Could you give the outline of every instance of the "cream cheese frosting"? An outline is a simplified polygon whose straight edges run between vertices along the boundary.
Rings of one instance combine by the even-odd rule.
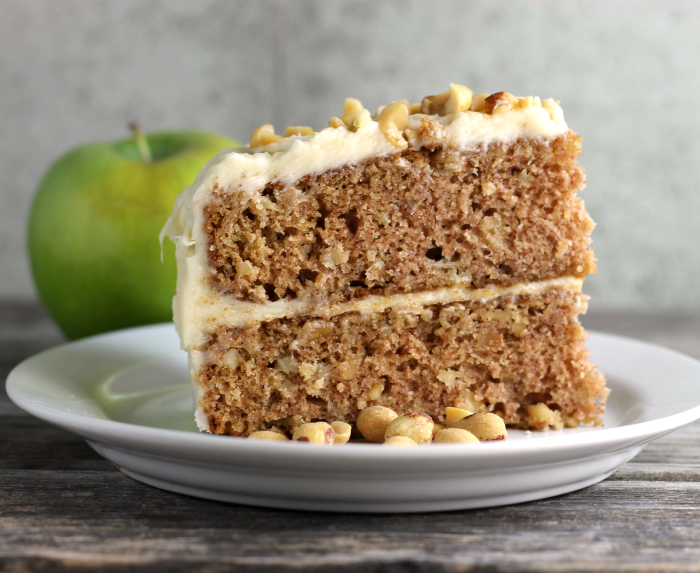
[[[583,280],[572,276],[514,285],[509,287],[489,286],[480,289],[458,286],[411,293],[388,295],[370,295],[352,301],[318,306],[312,302],[301,298],[292,300],[282,299],[264,304],[241,301],[204,289],[191,299],[186,316],[179,317],[178,326],[184,341],[188,342],[187,346],[192,347],[204,342],[202,326],[206,325],[207,331],[222,327],[242,327],[261,322],[303,315],[326,318],[349,312],[368,314],[380,313],[390,308],[401,310],[417,310],[432,305],[471,301],[486,302],[496,298],[508,296],[537,296],[552,289],[581,291]]]

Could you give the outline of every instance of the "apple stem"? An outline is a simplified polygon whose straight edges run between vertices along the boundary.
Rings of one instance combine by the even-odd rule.
[[[146,163],[152,163],[152,156],[148,144],[147,139],[144,134],[141,130],[139,125],[135,122],[131,122],[129,126],[136,141],[137,146],[142,159]]]

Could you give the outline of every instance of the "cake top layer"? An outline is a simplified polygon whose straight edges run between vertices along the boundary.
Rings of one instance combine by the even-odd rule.
[[[473,95],[468,88],[452,84],[448,92],[424,98],[420,104],[411,104],[405,100],[379,107],[373,116],[357,99],[347,98],[342,115],[329,120],[330,127],[317,132],[306,126],[286,128],[285,137],[275,134],[272,124],[263,125],[253,133],[248,147],[224,150],[206,166],[193,186],[182,195],[189,202],[201,197],[202,190],[216,188],[225,193],[229,182],[234,181],[237,188],[256,193],[273,181],[289,184],[305,176],[376,157],[400,152],[405,149],[453,149],[459,151],[473,150],[495,142],[509,143],[520,137],[557,137],[568,130],[561,107],[552,99],[541,100],[537,97],[516,97],[506,92]]]

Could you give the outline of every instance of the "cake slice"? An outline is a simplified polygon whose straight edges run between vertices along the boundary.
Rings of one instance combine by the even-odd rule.
[[[580,137],[568,129],[557,102],[505,93],[471,95],[470,89],[452,84],[448,92],[424,98],[420,104],[394,102],[371,113],[356,100],[346,99],[344,113],[318,133],[306,127],[290,127],[282,138],[268,124],[255,131],[248,148],[229,150],[216,156],[177,200],[174,211],[163,232],[177,243],[178,283],[173,313],[196,390],[196,420],[201,431],[239,436],[266,429],[290,432],[304,422],[341,420],[353,424],[362,408],[380,404],[398,412],[421,411],[443,422],[445,405],[499,414],[511,428],[538,429],[601,423],[607,390],[584,345],[586,335],[577,318],[587,307],[581,288],[584,277],[596,270],[589,244],[593,224],[577,194],[586,181],[579,165]]]

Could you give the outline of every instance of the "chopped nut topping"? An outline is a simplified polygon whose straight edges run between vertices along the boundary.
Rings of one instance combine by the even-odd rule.
[[[450,90],[437,95],[425,97],[421,104],[421,112],[431,115],[435,114],[444,115],[453,114],[469,110],[472,103],[472,91],[467,87],[456,84],[450,84]]]
[[[253,148],[270,144],[275,142],[282,138],[280,136],[275,134],[273,124],[264,124],[254,131],[250,139],[249,146]]]
[[[333,128],[346,127],[346,126],[342,118],[336,116],[336,117],[331,118],[329,122],[329,126]]]
[[[445,104],[444,113],[447,114],[453,114],[469,110],[472,102],[472,96],[473,92],[469,88],[455,84],[450,84],[449,98]]]
[[[521,97],[517,99],[517,107],[523,109],[525,109],[533,106],[533,100],[532,96],[528,96],[526,97]]]
[[[557,102],[549,98],[540,103],[540,98],[531,96],[518,98],[507,92],[498,92],[493,94],[481,93],[474,95],[469,88],[456,84],[450,84],[450,89],[442,93],[425,97],[420,103],[411,103],[406,100],[397,101],[385,106],[379,106],[372,116],[357,98],[346,98],[342,116],[337,116],[330,119],[329,126],[333,128],[343,127],[353,132],[368,125],[373,120],[378,122],[382,133],[397,149],[406,149],[409,144],[414,147],[421,147],[434,151],[438,146],[432,142],[437,139],[437,131],[444,129],[440,124],[431,125],[422,121],[428,119],[426,115],[437,115],[444,116],[469,111],[487,114],[498,114],[519,109],[526,109],[534,106],[544,108],[549,114],[551,119],[556,121],[561,119],[562,113]],[[275,134],[272,124],[265,124],[254,132],[250,140],[250,147],[254,148],[267,145],[279,140],[281,136]],[[311,135],[315,133],[310,126],[290,126],[285,131],[284,137]],[[412,120],[412,127],[408,129],[408,116],[423,114],[420,129],[416,128],[417,120]],[[445,164],[448,170],[451,164]]]
[[[470,108],[471,111],[474,111],[484,113],[486,108],[485,100],[490,95],[485,93],[481,93],[472,97],[472,102]]]
[[[290,126],[286,128],[284,137],[289,137],[297,135],[300,136],[306,136],[314,134],[313,128],[306,126]]]
[[[397,148],[404,149],[408,146],[408,142],[403,138],[403,133],[407,126],[408,116],[408,107],[404,101],[391,103],[383,109],[378,120],[380,130],[387,139]]]
[[[352,124],[353,130],[355,130],[365,126],[371,121],[371,116],[369,110],[363,108],[357,115],[354,120]]]
[[[541,104],[542,108],[546,110],[549,114],[551,119],[555,119],[555,118],[558,113],[558,102],[556,102],[550,98],[544,100]]]
[[[491,95],[484,100],[485,106],[484,113],[488,114],[499,113],[511,110],[517,103],[517,99],[511,94],[507,92],[498,92]]]
[[[344,105],[342,120],[343,120],[347,128],[351,128],[355,120],[358,115],[364,108],[360,100],[353,98],[346,98]]]
[[[421,103],[421,111],[428,115],[438,114],[444,107],[450,97],[450,91],[431,96],[426,96]]]

